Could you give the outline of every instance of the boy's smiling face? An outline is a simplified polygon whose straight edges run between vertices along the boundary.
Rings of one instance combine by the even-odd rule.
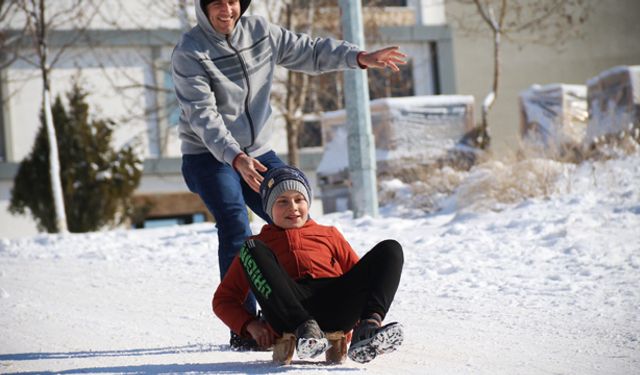
[[[308,221],[308,203],[303,194],[294,190],[289,190],[277,197],[272,209],[272,218],[275,225],[284,229],[299,228],[303,226]]]

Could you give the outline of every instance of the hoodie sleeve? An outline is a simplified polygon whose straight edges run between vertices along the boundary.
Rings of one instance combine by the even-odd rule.
[[[255,317],[247,312],[243,305],[250,289],[248,281],[246,278],[238,257],[236,256],[222,281],[215,292],[212,302],[213,311],[231,330],[240,335],[243,335],[243,328]]]
[[[275,42],[277,59],[276,63],[291,70],[304,72],[310,74],[318,74],[331,71],[361,68],[357,62],[357,54],[362,51],[355,45],[348,42],[327,38],[312,38],[306,34],[298,33],[294,33],[278,25],[270,24],[270,32]]]
[[[188,52],[187,49],[179,46],[172,53],[172,74],[176,96],[182,112],[195,134],[200,138],[212,154],[219,160],[231,165],[235,157],[242,152],[239,143],[235,140],[223,121],[221,116],[217,109],[215,96],[211,89],[208,76],[197,56],[192,52]]]

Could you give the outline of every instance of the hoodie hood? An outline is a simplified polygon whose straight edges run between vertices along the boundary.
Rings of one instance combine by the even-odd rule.
[[[216,31],[212,26],[207,16],[206,11],[203,5],[206,2],[202,0],[195,0],[195,4],[196,16],[197,24],[208,33],[212,33],[222,39],[226,39],[224,35]],[[240,0],[240,5],[241,11],[240,18],[245,13],[249,6],[252,0]]]

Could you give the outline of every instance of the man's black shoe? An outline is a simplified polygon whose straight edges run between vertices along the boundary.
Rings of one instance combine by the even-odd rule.
[[[234,351],[258,351],[262,350],[254,339],[246,338],[240,336],[233,332],[231,332],[230,343],[230,349]]]

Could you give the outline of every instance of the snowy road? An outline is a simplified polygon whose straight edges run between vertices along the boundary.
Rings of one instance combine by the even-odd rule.
[[[526,199],[497,211],[464,209],[433,215],[352,219],[349,213],[331,214],[316,219],[323,224],[336,225],[361,255],[381,239],[397,238],[405,249],[405,265],[400,287],[388,319],[403,322],[407,336],[401,349],[363,366],[349,361],[341,366],[326,366],[319,362],[295,360],[292,366],[280,367],[270,364],[270,353],[237,353],[228,350],[228,331],[211,313],[210,300],[217,283],[216,230],[211,224],[155,229],[63,235],[42,235],[16,240],[0,239],[0,373],[117,373],[132,374],[151,373],[352,374],[358,372],[376,374],[640,374],[640,156],[569,169],[558,183],[563,188],[548,198]]]

